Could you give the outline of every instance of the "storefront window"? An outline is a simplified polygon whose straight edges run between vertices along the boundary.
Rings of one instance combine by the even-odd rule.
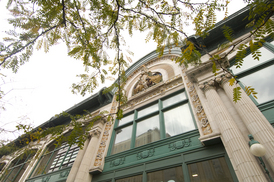
[[[224,157],[220,158],[204,161],[191,164],[188,165],[189,177],[190,175],[191,182],[233,182],[233,179],[230,173]]]
[[[142,182],[143,180],[142,179],[142,175],[138,175],[136,176],[131,177],[120,179],[114,181],[116,182]]]
[[[154,172],[148,173],[147,176],[147,182],[184,182],[184,178],[182,168],[183,167],[179,166],[178,167],[166,169]]]

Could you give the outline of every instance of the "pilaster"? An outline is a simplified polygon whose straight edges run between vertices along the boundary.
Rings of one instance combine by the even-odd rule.
[[[265,157],[271,167],[272,171],[274,171],[274,130],[273,128],[257,107],[245,92],[242,88],[241,91],[241,98],[237,103],[233,103],[243,121],[251,134],[263,145],[264,145],[266,149],[266,153]],[[233,90],[237,85],[230,86],[228,82],[231,78],[230,73],[216,79],[219,83],[224,89],[228,97],[232,100],[233,98]]]
[[[220,130],[222,140],[224,144],[230,152],[227,152],[229,156],[233,162],[234,168],[238,171],[237,176],[238,174],[239,181],[252,181],[256,182],[261,181],[267,181],[264,175],[256,161],[254,157],[249,151],[249,148],[241,133],[238,128],[221,99],[216,90],[217,83],[213,80],[209,80],[211,81],[205,83],[199,86],[205,93],[206,97],[210,104],[210,106],[214,113],[215,119]]]

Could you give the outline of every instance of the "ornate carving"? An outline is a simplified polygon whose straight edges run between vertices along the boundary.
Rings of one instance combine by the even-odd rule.
[[[162,74],[158,72],[153,73],[150,71],[148,71],[147,66],[146,68],[143,64],[141,71],[141,75],[138,82],[137,83],[135,87],[134,86],[133,95],[134,95],[154,85],[162,81]]]
[[[97,128],[93,130],[90,132],[91,137],[98,137],[98,139],[101,133],[101,130],[100,130]]]
[[[118,159],[116,159],[110,162],[110,167],[113,167],[124,164],[125,160],[125,157]]]
[[[186,68],[184,67],[183,66],[182,73],[183,71],[183,76],[190,95],[193,106],[196,110],[196,115],[198,119],[201,124],[201,128],[203,132],[204,136],[205,135],[212,133],[212,130],[207,118],[206,114],[205,114],[204,110],[197,93],[196,92],[194,85],[189,81],[188,77],[185,72]],[[199,88],[203,90],[204,89],[209,89],[209,86],[213,87],[215,84],[215,82],[214,81],[210,81],[206,84],[208,85],[201,84],[203,85],[199,85]]]
[[[148,158],[146,157],[150,157],[154,155],[155,148],[154,150],[154,148],[152,149],[146,150],[142,152],[137,153],[137,158],[138,160]]]
[[[170,144],[169,145],[168,147],[170,150],[171,151],[179,149],[186,147],[189,147],[191,144],[191,139],[189,138],[187,139],[181,140],[174,142]]]
[[[232,77],[232,75],[228,73],[225,74],[220,76],[215,79],[216,82],[221,86],[225,83],[229,81]]]
[[[208,90],[212,89],[216,89],[215,85],[216,87],[216,82],[214,80],[210,80],[210,81],[204,83],[200,85],[199,86],[200,89],[205,92]]]
[[[106,150],[106,143],[109,137],[109,132],[111,129],[112,124],[111,122],[107,122],[105,127],[101,141],[97,153],[94,164],[95,168],[96,166],[100,166],[102,164],[105,148]]]

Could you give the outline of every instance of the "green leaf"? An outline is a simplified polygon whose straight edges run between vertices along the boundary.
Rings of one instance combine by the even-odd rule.
[[[237,100],[238,102],[241,98],[241,88],[239,87],[237,87],[233,89],[233,102],[237,103]]]

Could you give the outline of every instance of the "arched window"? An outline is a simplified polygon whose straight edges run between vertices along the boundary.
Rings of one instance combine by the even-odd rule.
[[[51,144],[45,151],[44,153],[39,160],[39,163],[33,172],[32,177],[37,176],[42,174],[46,174],[63,168],[72,166],[75,160],[79,150],[79,148],[76,144],[71,146],[66,142],[65,142],[58,146],[56,147],[55,143]]]
[[[4,173],[1,178],[1,181],[6,182],[15,182],[19,181],[19,180],[23,174],[25,170],[28,166],[31,160],[35,154],[36,154],[37,150],[30,150],[26,151],[18,157],[12,161],[8,168],[7,169]]]

